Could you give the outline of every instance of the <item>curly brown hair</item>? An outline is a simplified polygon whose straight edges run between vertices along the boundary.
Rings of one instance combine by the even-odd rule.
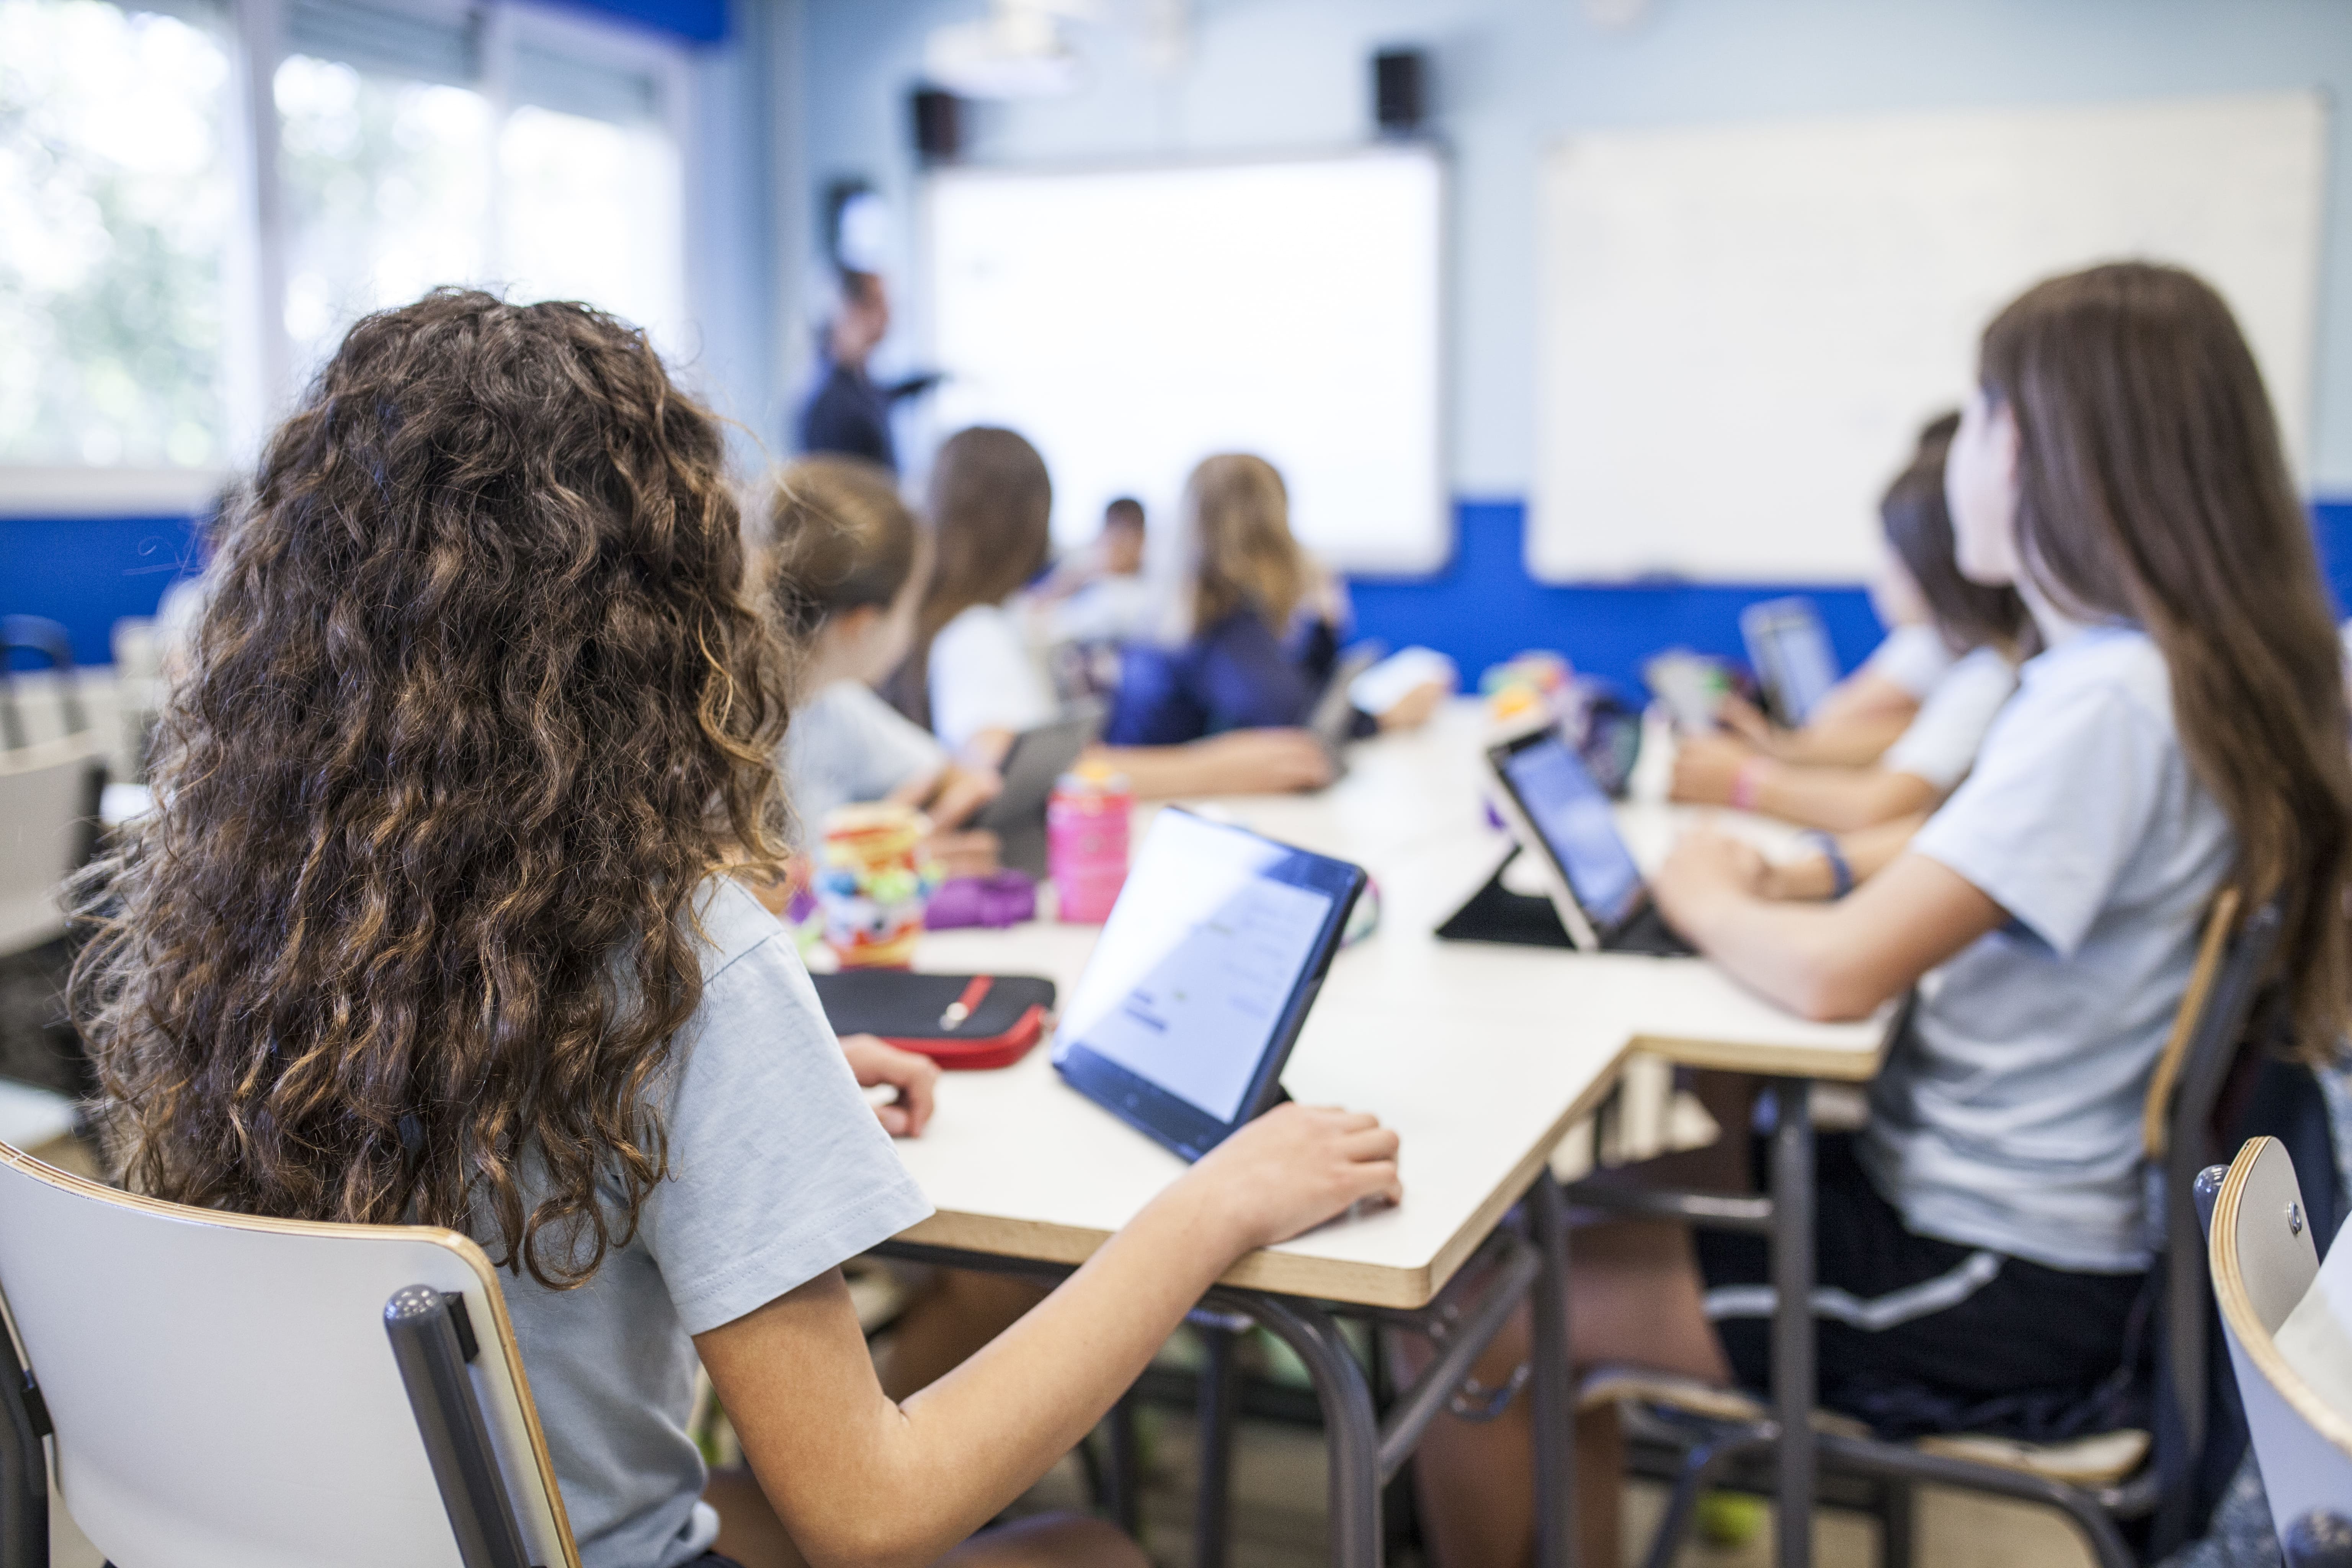
[[[786,717],[771,641],[743,598],[744,551],[715,419],[676,389],[641,332],[585,307],[441,291],[359,322],[266,450],[249,500],[227,529],[191,669],[161,720],[155,812],[83,879],[78,895],[94,931],[75,972],[75,1012],[100,1071],[100,1116],[128,1183],[164,1199],[284,1217],[439,1224],[474,1234],[545,1285],[577,1285],[633,1236],[644,1201],[667,1171],[670,1043],[700,1001],[696,892],[722,866],[776,875],[782,805],[772,758]]]

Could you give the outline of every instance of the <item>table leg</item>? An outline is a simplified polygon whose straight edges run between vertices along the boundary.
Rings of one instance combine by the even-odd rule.
[[[1113,1521],[1131,1538],[1141,1539],[1141,1475],[1136,1396],[1130,1389],[1113,1407],[1108,1417],[1109,1502]]]
[[[1576,1552],[1574,1495],[1577,1465],[1574,1444],[1575,1405],[1567,1297],[1568,1235],[1565,1197],[1548,1168],[1539,1174],[1528,1198],[1530,1230],[1539,1256],[1539,1269],[1531,1290],[1531,1385],[1528,1391],[1535,1438],[1537,1520],[1536,1568],[1573,1568]]]
[[[1369,1382],[1332,1317],[1319,1306],[1299,1299],[1221,1289],[1212,1293],[1211,1304],[1244,1312],[1294,1351],[1307,1366],[1318,1394],[1326,1429],[1330,1558],[1336,1568],[1381,1568],[1383,1546],[1381,1508],[1380,1434]]]
[[[1237,1386],[1236,1354],[1242,1334],[1227,1323],[1209,1321],[1211,1313],[1196,1311],[1191,1321],[1204,1352],[1197,1394],[1197,1487],[1194,1517],[1193,1563],[1196,1568],[1224,1568],[1230,1537],[1230,1490]]]
[[[1777,1568],[1811,1568],[1817,1460],[1811,1417],[1816,1397],[1815,1329],[1810,1302],[1815,1279],[1813,1140],[1808,1080],[1782,1078],[1773,1084],[1776,1114],[1771,1152],[1772,1218],[1771,1273],[1776,1294],[1771,1351],[1774,1408],[1780,1433],[1777,1452],[1776,1555]]]

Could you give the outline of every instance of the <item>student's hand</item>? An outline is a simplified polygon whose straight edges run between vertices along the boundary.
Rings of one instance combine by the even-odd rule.
[[[1414,687],[1376,717],[1381,731],[1391,732],[1416,728],[1427,721],[1451,693],[1452,684],[1443,680],[1432,680]]]
[[[1737,693],[1727,693],[1718,703],[1716,717],[1727,731],[1745,741],[1757,749],[1770,752],[1778,737],[1778,731],[1762,711]]]
[[[1278,794],[1319,788],[1332,781],[1332,761],[1321,743],[1308,731],[1299,729],[1252,729],[1233,731],[1192,742],[1203,769],[1213,769],[1212,785],[1205,794]]]
[[[1003,778],[993,768],[949,763],[916,790],[911,803],[923,809],[939,828],[960,827],[979,809],[1002,793]]]
[[[891,1136],[918,1137],[932,1115],[940,1068],[927,1057],[893,1047],[873,1035],[860,1034],[841,1038],[840,1044],[860,1088],[889,1087],[897,1091],[896,1100],[875,1107],[877,1119]]]
[[[1398,1172],[1399,1136],[1369,1113],[1287,1102],[1245,1124],[1204,1157],[1181,1180],[1197,1187],[1209,1213],[1235,1228],[1231,1239],[1241,1252],[1282,1242],[1329,1219],[1368,1197],[1398,1204],[1403,1195]]]
[[[986,877],[1001,868],[1001,845],[997,834],[985,829],[934,834],[925,842],[926,852],[942,867],[945,875],[950,878]]]
[[[1753,844],[1729,836],[1702,830],[1685,835],[1650,879],[1653,896],[1668,923],[1685,931],[1696,926],[1706,905],[1724,899],[1759,899],[1770,896],[1771,867]]]
[[[1759,753],[1745,742],[1722,733],[1682,736],[1676,745],[1669,799],[1680,803],[1719,805],[1731,804],[1735,779],[1743,765]]]

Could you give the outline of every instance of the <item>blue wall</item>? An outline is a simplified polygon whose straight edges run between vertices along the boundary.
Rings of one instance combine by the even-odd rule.
[[[110,629],[116,618],[152,615],[166,587],[197,563],[197,540],[191,517],[38,519],[0,518],[0,614],[37,615],[65,625],[78,661],[86,664],[110,664]]]
[[[1881,631],[1863,593],[1848,585],[1738,585],[1668,583],[1653,585],[1549,585],[1532,581],[1523,564],[1524,503],[1515,500],[1465,500],[1456,503],[1456,551],[1450,564],[1429,578],[1400,581],[1360,578],[1349,583],[1360,634],[1396,647],[1422,644],[1449,654],[1473,683],[1486,667],[1530,647],[1559,650],[1582,670],[1634,688],[1645,657],[1673,644],[1739,659],[1738,612],[1750,602],[1785,593],[1805,593],[1820,605],[1842,664],[1851,668],[1874,646]],[[110,626],[121,616],[152,615],[164,589],[197,558],[191,519],[0,521],[0,614],[37,614],[64,623],[81,662],[108,662]],[[2313,510],[2320,549],[2340,616],[2352,599],[2352,499],[2320,504]]]

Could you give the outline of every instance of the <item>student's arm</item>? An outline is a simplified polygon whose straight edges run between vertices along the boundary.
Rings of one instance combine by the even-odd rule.
[[[1792,764],[1773,759],[1720,736],[1693,736],[1685,740],[1676,750],[1671,799],[1703,805],[1741,805],[1798,825],[1840,832],[1855,830],[1918,814],[1935,805],[1943,794],[1929,781],[1911,773],[1880,767],[1847,768]]]
[[[1396,1136],[1368,1115],[1287,1105],[1247,1125],[1175,1182],[1038,1307],[965,1363],[899,1406],[884,1396],[840,1274],[834,1269],[740,1319],[697,1336],[695,1342],[765,1493],[805,1559],[819,1567],[928,1563],[991,1519],[1087,1434],[1140,1372],[1202,1294],[1243,1253],[1296,1234],[1368,1196],[1399,1197]]]
[[[1854,885],[1858,887],[1900,857],[1928,816],[1924,812],[1870,827],[1835,836]],[[1825,855],[1810,852],[1771,865],[1765,885],[1766,895],[1778,900],[1826,900],[1837,896],[1835,873]]]
[[[1087,758],[1126,776],[1139,799],[1171,799],[1225,795],[1283,794],[1322,787],[1332,780],[1332,762],[1321,744],[1307,731],[1295,729],[1237,730],[1177,746],[1097,746],[1089,748]]]
[[[926,775],[907,782],[891,791],[888,798],[913,805],[925,812],[938,829],[952,829],[961,826],[977,811],[1002,793],[1003,780],[993,769],[948,763]]]
[[[1821,1020],[1861,1019],[1909,987],[1929,970],[2006,921],[2007,911],[1958,874],[1926,856],[1905,853],[1841,901],[1798,905],[1771,899],[1770,869],[1754,847],[1723,836],[1699,832],[1683,838],[1652,880],[1653,893],[1664,918],[1701,952],[1759,994],[1807,1017]]]
[[[1851,677],[1824,698],[1809,724],[1795,731],[1777,729],[1754,707],[1738,697],[1727,697],[1717,712],[1727,730],[1766,753],[1785,762],[1812,764],[1857,766],[1875,762],[1909,725],[1920,706],[1916,698],[1897,684],[1864,671]]]

